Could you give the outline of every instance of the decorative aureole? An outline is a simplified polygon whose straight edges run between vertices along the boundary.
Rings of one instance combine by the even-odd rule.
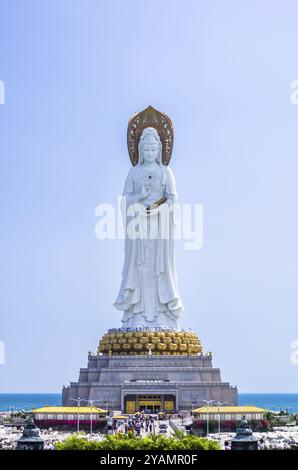
[[[130,159],[133,166],[137,165],[139,161],[139,139],[145,127],[152,127],[156,129],[160,137],[162,144],[162,162],[165,166],[169,164],[171,157],[173,148],[174,134],[172,121],[166,114],[161,112],[150,106],[142,111],[134,114],[130,119],[128,123],[127,136],[127,142]]]

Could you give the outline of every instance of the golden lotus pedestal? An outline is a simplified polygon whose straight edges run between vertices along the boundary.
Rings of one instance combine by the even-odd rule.
[[[105,334],[99,342],[98,353],[114,355],[146,355],[150,354],[155,355],[174,355],[179,356],[196,355],[202,352],[202,347],[197,334],[192,332],[157,331],[126,331],[124,332],[109,332]]]

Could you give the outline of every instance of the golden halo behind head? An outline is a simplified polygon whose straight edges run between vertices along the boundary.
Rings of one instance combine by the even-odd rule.
[[[160,137],[162,144],[162,162],[164,165],[168,165],[170,161],[173,147],[174,135],[172,120],[164,113],[160,112],[151,106],[142,111],[134,114],[130,119],[128,123],[127,136],[127,142],[130,159],[133,166],[137,165],[139,161],[139,153],[138,146],[141,135],[145,127],[152,127],[156,129]]]

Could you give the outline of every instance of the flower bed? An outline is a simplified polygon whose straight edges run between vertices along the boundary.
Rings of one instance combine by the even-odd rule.
[[[261,420],[255,420],[249,421],[253,431],[263,432],[264,431],[268,431],[269,426],[269,422],[265,419]],[[232,432],[236,431],[237,426],[240,421],[232,420],[224,420],[220,421],[220,431],[228,432]],[[200,420],[193,420],[192,430],[195,432],[201,430],[206,434],[207,428],[207,422]],[[218,421],[210,420],[209,423],[209,432],[213,433],[218,431]]]
[[[77,424],[78,424],[77,420],[64,420],[52,419],[50,420],[35,420],[36,425],[41,429],[53,428],[62,430],[71,429],[73,430],[77,428]],[[92,420],[92,425],[93,429],[102,429],[106,424],[106,418],[101,418],[103,419]],[[90,428],[90,420],[80,420],[79,423],[80,429],[84,429],[89,430]]]

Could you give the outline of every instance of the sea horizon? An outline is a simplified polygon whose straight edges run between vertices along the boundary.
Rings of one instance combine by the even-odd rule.
[[[52,393],[42,392],[34,393],[27,392],[26,393],[19,392],[15,393],[0,393],[0,412],[11,411],[16,411],[23,410],[28,411],[45,406],[61,406],[62,402],[62,394],[53,392]],[[242,392],[238,394],[238,405],[253,405],[273,411],[287,411],[290,413],[298,413],[298,393],[285,392],[283,393],[267,392],[261,393],[247,392],[249,393]]]

